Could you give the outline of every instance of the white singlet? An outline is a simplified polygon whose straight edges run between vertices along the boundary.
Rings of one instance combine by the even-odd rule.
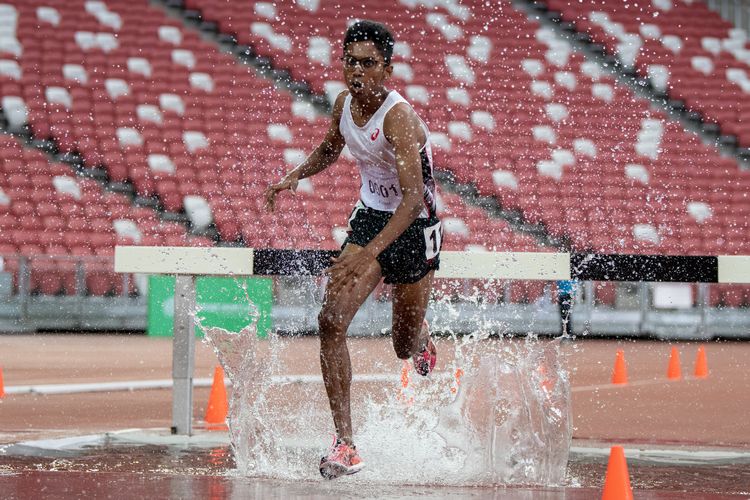
[[[398,103],[408,103],[397,91],[390,91],[384,102],[364,126],[360,127],[355,124],[351,112],[351,95],[346,96],[339,128],[352,155],[356,160],[361,177],[360,199],[365,206],[380,211],[394,212],[402,200],[402,194],[396,164],[394,147],[384,136],[383,125],[386,114]],[[426,139],[425,144],[420,150],[421,163],[424,186],[423,194],[424,206],[419,218],[427,218],[436,214],[435,187],[429,129],[420,118]]]

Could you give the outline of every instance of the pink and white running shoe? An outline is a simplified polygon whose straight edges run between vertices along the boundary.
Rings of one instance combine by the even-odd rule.
[[[326,479],[332,480],[342,476],[354,474],[363,469],[365,465],[359,456],[355,446],[351,446],[334,437],[334,442],[327,456],[321,458],[319,469],[322,476]]]
[[[425,347],[418,353],[412,357],[415,370],[417,373],[423,376],[427,376],[434,368],[436,364],[437,354],[436,348],[432,340],[429,336],[429,325],[426,319],[424,319],[422,327],[422,332],[427,331],[428,341]]]

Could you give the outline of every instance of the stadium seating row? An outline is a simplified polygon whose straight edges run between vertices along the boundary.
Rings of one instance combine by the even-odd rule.
[[[594,4],[567,0],[547,0],[547,4],[551,9],[561,12],[565,20],[574,22],[577,30],[588,33],[596,43],[600,43],[612,54],[617,55],[625,65],[650,78],[655,87],[674,98],[683,100],[689,108],[699,111],[710,121],[720,124],[723,133],[737,136],[741,145],[750,148],[750,106],[745,95],[749,93],[750,49],[747,33],[723,19],[703,2],[689,2],[681,0],[635,1],[625,3],[615,0],[605,0]]]
[[[402,0],[385,2],[368,16],[388,21],[398,35],[393,84],[410,100],[432,128],[438,167],[450,169],[459,181],[474,183],[482,194],[497,196],[503,206],[520,210],[530,222],[544,223],[551,234],[569,237],[574,249],[626,252],[733,253],[747,251],[748,178],[731,159],[726,159],[640,100],[550,32],[538,26],[508,2],[492,5]],[[282,196],[276,216],[263,213],[261,193],[267,184],[298,163],[326,129],[327,117],[318,115],[311,105],[291,98],[144,0],[109,5],[98,1],[33,0],[6,5],[0,12],[9,34],[3,34],[0,89],[11,129],[28,124],[36,137],[54,139],[62,151],[78,151],[89,165],[103,165],[112,180],[131,182],[140,197],[157,196],[167,211],[185,211],[197,229],[215,225],[223,241],[240,241],[250,246],[336,248],[358,187],[352,160],[346,155],[334,168],[301,185],[297,197]],[[19,223],[2,241],[5,252],[108,255],[114,243],[130,241],[151,244],[212,244],[208,239],[185,236],[184,226],[158,221],[151,210],[131,207],[126,197],[103,192],[94,182],[73,177],[68,166],[50,164],[45,172],[40,154],[24,149],[19,162],[16,143],[1,158],[8,174],[0,200],[0,224]],[[333,99],[342,88],[337,46],[347,23],[361,12],[355,1],[343,1],[329,17],[331,5],[317,2],[253,2],[250,10],[230,1],[189,0],[185,3],[236,36]],[[446,249],[544,250],[533,239],[444,192],[440,210],[446,221]],[[306,34],[309,25],[320,26],[313,38]],[[31,164],[39,179],[27,175]]]
[[[301,185],[298,198],[282,197],[277,217],[263,213],[261,194],[266,185],[299,160],[325,128],[327,119],[316,114],[308,103],[296,102],[255,75],[143,1],[109,7],[101,2],[18,1],[11,9],[14,38],[20,50],[7,51],[0,69],[3,106],[12,128],[28,124],[37,138],[54,138],[62,152],[78,151],[89,165],[103,165],[113,182],[131,182],[139,196],[157,195],[167,211],[187,210],[194,227],[214,223],[224,241],[241,241],[250,246],[337,248],[358,187],[350,160]],[[151,209],[133,207],[125,196],[104,192],[96,182],[75,177],[67,165],[49,163],[41,152],[22,148],[16,139],[5,137],[0,150],[5,172],[0,205],[0,225],[15,228],[4,232],[0,250],[4,255],[109,256],[115,244],[211,245],[207,238],[187,236],[181,224],[159,221]],[[533,238],[513,234],[505,223],[489,219],[484,212],[466,207],[458,196],[445,196],[456,212],[448,223],[448,232],[457,234],[448,247],[458,249],[473,246],[539,249]],[[50,293],[74,293],[72,271],[50,273],[52,260],[37,259],[44,273],[32,268],[32,289]],[[102,294],[103,284],[90,284],[89,291]],[[111,276],[110,292],[117,289],[118,280]]]
[[[50,162],[42,152],[24,146],[14,137],[0,134],[0,253],[4,258],[4,269],[12,273],[17,286],[20,257],[26,258],[31,278],[30,291],[48,294],[77,293],[77,260],[85,263],[84,282],[89,293],[100,295],[121,291],[122,278],[113,274],[111,258],[115,244],[162,244],[199,246],[212,244],[207,238],[187,235],[183,225],[158,220],[153,209],[135,207],[125,195],[104,191],[97,181],[77,177],[69,165]]]
[[[529,221],[544,224],[553,235],[568,236],[575,249],[615,252],[711,254],[748,251],[747,224],[739,214],[747,214],[748,173],[741,171],[734,159],[724,157],[649,105],[590,61],[586,61],[566,42],[513,8],[509,2],[460,4],[454,2],[386,1],[367,16],[387,21],[397,34],[393,85],[408,97],[432,128],[439,166],[452,170],[459,181],[475,183],[482,194],[497,196],[505,207],[521,210]],[[342,88],[336,56],[343,30],[361,12],[356,1],[336,2],[337,16],[330,15],[331,4],[312,2],[282,3],[252,2],[252,9],[241,8],[236,0],[186,0],[186,4],[257,50],[333,99]],[[303,28],[314,19],[329,19],[310,37]]]

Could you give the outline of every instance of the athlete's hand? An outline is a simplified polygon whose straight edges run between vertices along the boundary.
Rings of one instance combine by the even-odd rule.
[[[290,172],[278,183],[270,185],[264,192],[265,202],[265,208],[268,212],[272,212],[275,207],[275,197],[280,192],[289,189],[294,194],[297,188],[299,180],[297,172]]]
[[[369,270],[376,258],[374,254],[365,247],[357,251],[352,251],[338,257],[334,257],[330,260],[334,263],[328,270],[331,280],[331,292],[336,294],[343,293],[349,293],[354,287],[359,279]]]

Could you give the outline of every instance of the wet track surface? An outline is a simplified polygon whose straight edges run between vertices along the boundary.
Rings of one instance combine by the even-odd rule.
[[[229,446],[180,448],[171,446],[114,444],[73,450],[45,450],[19,446],[8,448],[0,458],[0,485],[4,498],[28,498],[40,493],[47,497],[89,495],[99,498],[128,496],[133,497],[192,498],[221,498],[238,495],[242,497],[302,497],[311,498],[335,495],[340,497],[417,498],[591,498],[599,495],[606,468],[606,458],[573,455],[568,466],[566,485],[560,488],[444,487],[417,485],[385,485],[367,482],[366,470],[354,482],[347,478],[332,482],[314,479],[294,482],[238,476],[234,469],[234,461]],[[628,461],[631,482],[638,498],[750,498],[750,463],[688,465],[658,464],[632,459]]]
[[[696,464],[645,461],[635,456],[627,458],[631,482],[637,499],[750,498],[749,427],[745,425],[748,402],[746,374],[750,343],[719,342],[707,344],[711,374],[707,380],[688,379],[674,383],[663,380],[669,346],[658,342],[588,341],[567,346],[567,364],[572,379],[574,447],[599,447],[599,455],[572,450],[563,488],[533,488],[493,486],[467,487],[383,483],[384,471],[370,468],[353,477],[331,482],[321,480],[313,460],[319,450],[310,450],[310,473],[295,481],[239,476],[226,433],[216,433],[199,445],[142,444],[111,439],[73,449],[50,442],[88,435],[100,435],[121,429],[168,429],[171,393],[165,389],[60,395],[8,394],[0,402],[0,498],[60,498],[454,498],[585,499],[600,498],[609,444],[622,444],[628,449],[717,450],[740,451],[741,460],[706,461]],[[89,336],[21,336],[3,338],[5,388],[19,385],[169,378],[171,343],[168,339],[105,337],[92,346]],[[351,339],[356,374],[398,371],[388,339]],[[284,374],[317,375],[318,339],[303,338],[282,358]],[[631,380],[627,387],[608,386],[615,349],[625,348]],[[208,376],[217,362],[213,352],[203,343],[197,346],[196,375]],[[195,422],[199,422],[205,411],[208,388],[195,389]],[[681,344],[686,366],[693,359],[696,344]],[[442,363],[448,363],[451,350],[447,340],[441,339]],[[37,359],[37,366],[29,366],[28,359]]]

